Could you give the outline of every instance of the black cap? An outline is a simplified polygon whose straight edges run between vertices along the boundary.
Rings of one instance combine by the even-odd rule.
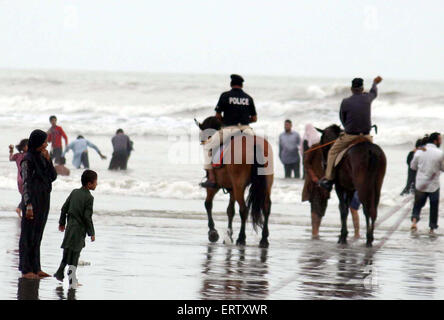
[[[229,77],[231,77],[231,85],[238,85],[242,86],[242,85],[244,81],[244,80],[241,76],[236,74],[233,74]]]
[[[363,79],[361,78],[354,78],[352,81],[352,88],[359,88],[363,87]]]

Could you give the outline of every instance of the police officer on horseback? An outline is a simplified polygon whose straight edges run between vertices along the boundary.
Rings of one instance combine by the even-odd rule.
[[[231,74],[231,90],[226,92],[222,93],[215,109],[217,118],[221,121],[223,126],[221,130],[205,142],[204,149],[205,163],[204,168],[207,172],[207,180],[199,185],[205,188],[217,188],[215,176],[211,162],[212,155],[211,150],[217,148],[224,141],[231,136],[239,132],[248,135],[255,135],[249,124],[257,121],[257,115],[254,103],[253,98],[243,91],[243,84],[244,80],[239,74]]]
[[[351,85],[352,96],[343,99],[340,109],[340,119],[345,130],[336,141],[331,148],[328,154],[326,173],[325,178],[320,181],[319,185],[330,191],[331,191],[334,179],[334,167],[337,156],[351,144],[356,139],[360,137],[365,137],[371,141],[373,139],[369,134],[372,126],[371,121],[371,103],[377,96],[377,86],[383,79],[379,76],[374,79],[370,92],[364,93],[363,78],[356,78],[352,80],[352,87]]]

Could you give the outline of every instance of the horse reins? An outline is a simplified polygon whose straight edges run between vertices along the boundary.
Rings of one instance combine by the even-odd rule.
[[[304,154],[309,153],[316,150],[324,147],[334,143],[336,142],[336,140],[332,140],[334,141],[331,141],[327,143],[323,144],[319,146],[313,147],[315,148],[311,148],[304,152]]]

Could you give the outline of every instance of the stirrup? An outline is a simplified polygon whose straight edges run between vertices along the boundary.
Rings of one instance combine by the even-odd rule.
[[[204,188],[218,188],[218,187],[217,183],[212,182],[208,180],[206,181],[199,184],[199,185]]]

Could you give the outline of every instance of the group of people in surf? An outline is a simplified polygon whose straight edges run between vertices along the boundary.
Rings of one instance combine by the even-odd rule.
[[[378,85],[382,80],[381,76],[376,76],[368,93],[364,91],[364,83],[362,78],[354,78],[351,83],[351,95],[341,101],[339,116],[343,129],[335,124],[323,130],[307,125],[301,152],[304,166],[303,172],[305,181],[302,196],[302,201],[309,201],[311,205],[312,229],[312,238],[318,238],[320,223],[325,213],[332,188],[336,184],[336,192],[339,198],[342,227],[339,242],[344,244],[348,235],[346,221],[349,209],[351,209],[355,231],[355,237],[359,237],[359,219],[357,211],[362,203],[367,224],[367,245],[371,246],[373,239],[373,232],[381,190],[386,168],[386,157],[381,148],[373,143],[373,137],[369,134],[372,128],[371,115],[371,104],[378,94]],[[244,78],[234,73],[231,77],[231,90],[222,93],[215,109],[215,117],[207,118],[199,127],[202,131],[201,141],[204,146],[205,169],[207,180],[199,185],[207,189],[206,207],[209,218],[210,233],[214,233],[215,228],[211,216],[211,204],[212,196],[208,197],[209,189],[226,189],[230,191],[234,183],[228,184],[217,179],[223,180],[223,175],[215,174],[222,166],[225,151],[229,150],[226,145],[238,135],[246,137],[255,135],[249,124],[258,120],[253,98],[243,91]],[[414,153],[409,156],[409,179],[403,194],[409,191],[415,185],[415,201],[412,217],[412,230],[416,230],[416,224],[419,220],[419,213],[428,197],[432,205],[430,220],[430,230],[432,234],[437,227],[437,209],[439,202],[439,173],[444,170],[444,160],[439,149],[441,138],[437,132],[419,141]],[[285,131],[279,138],[279,156],[284,165],[286,177],[290,177],[292,170],[298,178],[298,164],[300,160],[295,152],[289,152],[302,143],[299,134],[293,131],[291,120],[286,120],[284,125]],[[229,229],[231,229],[231,213],[228,209]],[[418,180],[425,186],[418,187]],[[219,237],[210,237],[210,242]]]

